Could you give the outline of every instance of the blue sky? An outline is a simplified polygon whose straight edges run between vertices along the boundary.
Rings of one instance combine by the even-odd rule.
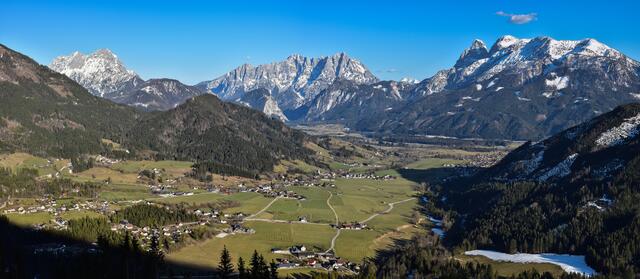
[[[54,57],[77,50],[87,53],[102,47],[111,49],[131,68],[144,78],[163,77],[175,78],[189,84],[218,77],[243,63],[259,64],[282,60],[292,53],[315,57],[343,51],[360,60],[376,75],[384,79],[399,79],[403,77],[427,78],[438,70],[452,66],[459,54],[476,38],[482,39],[490,46],[500,35],[509,34],[519,37],[549,36],[559,39],[579,39],[591,37],[620,50],[636,60],[640,59],[640,31],[637,14],[640,9],[640,1],[548,0],[366,1],[163,1],[55,1],[3,0],[0,10],[0,43],[30,56],[43,64],[48,64]]]

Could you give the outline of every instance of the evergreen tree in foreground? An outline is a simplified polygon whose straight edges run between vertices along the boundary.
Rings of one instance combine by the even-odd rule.
[[[276,279],[278,278],[277,265],[274,260],[271,260],[270,267],[270,279]]]
[[[242,257],[239,257],[237,266],[239,275],[239,279],[246,279],[247,277],[247,273],[244,260]]]
[[[218,266],[218,271],[220,275],[221,278],[229,278],[230,274],[233,272],[233,266],[231,257],[225,245],[222,251],[220,259],[220,262]]]
[[[250,270],[250,274],[252,278],[260,278],[261,273],[260,272],[260,262],[259,255],[256,250],[255,249],[251,259],[250,265],[251,269]]]

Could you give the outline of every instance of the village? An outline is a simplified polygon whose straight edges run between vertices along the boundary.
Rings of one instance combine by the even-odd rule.
[[[346,271],[356,273],[358,273],[361,268],[359,264],[348,261],[335,256],[331,251],[327,252],[316,252],[308,250],[305,245],[295,245],[285,249],[275,248],[271,249],[271,253],[288,257],[276,258],[276,262],[279,269],[311,268],[335,271]]]

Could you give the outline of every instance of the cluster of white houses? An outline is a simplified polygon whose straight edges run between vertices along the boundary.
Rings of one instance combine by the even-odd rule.
[[[310,251],[303,245],[296,245],[285,249],[273,248],[271,251],[272,253],[285,256],[285,257],[275,259],[279,268],[288,269],[308,267],[306,268],[313,268],[329,270],[359,272],[360,268],[358,264],[350,262],[335,256],[332,252],[316,252]]]

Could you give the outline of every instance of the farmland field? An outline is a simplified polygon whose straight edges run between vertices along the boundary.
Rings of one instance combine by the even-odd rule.
[[[166,259],[202,266],[213,267],[217,265],[219,258],[219,253],[225,245],[229,250],[233,258],[237,260],[240,256],[249,260],[254,249],[263,254],[268,261],[277,257],[269,252],[273,248],[286,248],[294,244],[302,244],[313,250],[323,251],[329,247],[330,241],[334,234],[334,230],[328,226],[322,225],[298,224],[288,224],[260,222],[247,222],[246,226],[256,230],[256,234],[243,234],[231,235],[224,238],[215,238],[183,248],[168,255]]]

